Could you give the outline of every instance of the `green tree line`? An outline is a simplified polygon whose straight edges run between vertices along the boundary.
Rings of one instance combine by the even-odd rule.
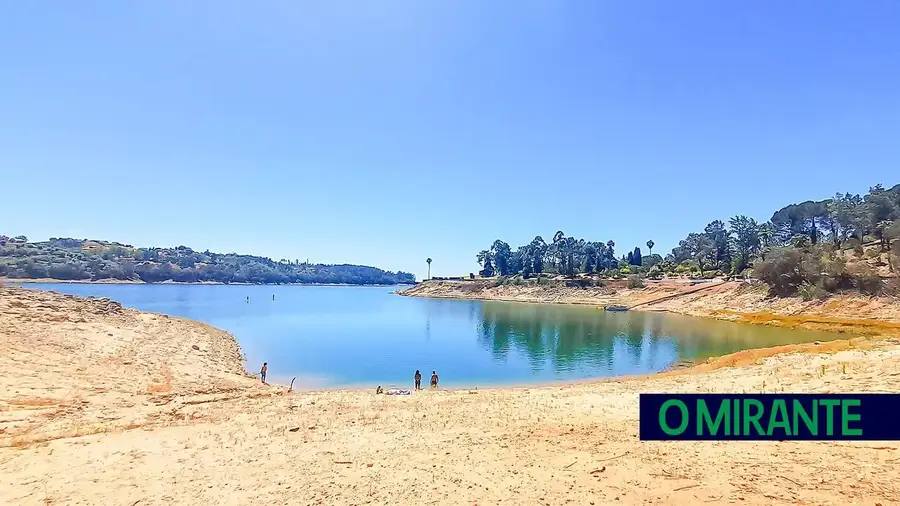
[[[207,251],[199,252],[184,246],[173,248],[138,248],[120,243],[67,238],[55,238],[42,242],[29,242],[25,236],[0,236],[0,277],[28,279],[91,280],[96,281],[106,279],[143,281],[148,283],[165,281],[186,282],[252,283],[259,284],[310,283],[349,284],[362,285],[415,283],[415,275],[404,272],[390,272],[373,267],[343,264],[339,265],[317,264],[285,259],[275,261],[269,258],[231,253],[224,254]]]
[[[769,220],[762,222],[744,215],[736,215],[726,221],[713,220],[701,231],[691,232],[664,257],[652,253],[655,243],[650,239],[645,244],[650,254],[644,256],[638,246],[617,259],[614,240],[596,242],[567,236],[560,230],[548,244],[540,235],[528,244],[512,249],[509,244],[499,239],[476,255],[482,276],[521,276],[525,278],[544,273],[571,277],[592,274],[602,277],[645,276],[657,279],[667,276],[685,276],[711,278],[721,276],[755,277],[767,283],[774,294],[791,295],[799,293],[805,297],[823,297],[838,290],[853,289],[876,295],[891,286],[895,292],[900,268],[900,184],[886,190],[881,184],[873,186],[865,195],[839,193],[828,199],[791,204],[774,212]],[[883,275],[885,271],[896,279]]]
[[[507,242],[497,239],[490,248],[477,253],[476,259],[482,267],[480,274],[485,276],[521,274],[526,277],[536,274],[549,273],[561,274],[570,276],[581,273],[603,272],[618,268],[619,262],[615,257],[615,241],[597,242],[567,236],[559,230],[548,244],[541,236],[536,236],[528,245],[519,246],[514,252]]]

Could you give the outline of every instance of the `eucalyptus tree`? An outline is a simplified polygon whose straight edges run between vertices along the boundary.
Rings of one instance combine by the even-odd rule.
[[[482,267],[480,274],[485,277],[490,277],[494,275],[494,270],[493,263],[491,257],[491,253],[487,250],[481,250],[476,256],[477,261]]]
[[[738,273],[744,270],[750,262],[751,258],[759,252],[760,244],[760,227],[754,219],[743,215],[733,216],[729,221],[729,233],[732,251],[733,261],[733,272]]]

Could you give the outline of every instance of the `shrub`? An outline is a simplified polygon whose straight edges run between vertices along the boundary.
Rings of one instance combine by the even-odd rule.
[[[879,295],[883,289],[883,283],[880,277],[866,264],[857,264],[852,270],[851,274],[854,286],[861,292],[868,295]]]
[[[884,283],[882,290],[884,294],[896,297],[900,297],[900,278],[893,278]]]
[[[634,289],[641,288],[645,287],[643,277],[638,275],[633,275],[628,277],[628,288]]]
[[[825,255],[821,260],[821,264],[813,266],[819,270],[818,274],[821,278],[817,285],[829,292],[835,292],[840,289],[853,288],[853,283],[852,279],[846,268],[846,263],[843,258],[833,255]]]
[[[826,269],[826,264],[833,260],[833,256],[822,247],[812,247],[808,249],[800,251],[800,265],[799,267],[802,278],[807,282],[818,285]],[[838,270],[842,269],[839,263],[833,270]]]
[[[692,265],[688,262],[683,262],[676,266],[674,270],[676,273],[681,274],[687,273],[696,270],[696,267]]]
[[[888,262],[891,268],[895,275],[900,276],[900,239],[895,239],[893,242],[888,254]]]
[[[776,248],[769,252],[765,261],[758,262],[754,269],[754,276],[769,285],[771,292],[778,295],[787,296],[795,294],[800,285],[805,281],[801,270],[802,252],[795,248]]]
[[[575,287],[584,289],[585,288],[595,286],[603,286],[599,281],[595,282],[589,278],[578,278],[580,279],[568,280],[564,283],[566,287]]]
[[[729,272],[734,274],[735,276],[739,276],[741,272],[745,270],[747,265],[747,259],[744,255],[736,254],[732,259],[730,270]]]
[[[649,267],[647,267],[640,265],[633,265],[628,267],[628,268],[632,274],[645,274],[649,271]]]
[[[819,300],[824,300],[829,296],[829,292],[820,286],[804,282],[798,289],[798,293],[804,301]]]
[[[841,289],[857,288],[866,293],[876,293],[880,288],[880,282],[873,281],[878,278],[867,264],[862,264],[857,274],[848,270],[844,259],[836,255],[832,247],[827,245],[816,245],[803,250],[795,248],[776,248],[770,251],[766,259],[758,263],[754,270],[755,276],[769,285],[771,294],[786,296],[796,294],[802,284],[807,283],[829,292],[835,292]]]

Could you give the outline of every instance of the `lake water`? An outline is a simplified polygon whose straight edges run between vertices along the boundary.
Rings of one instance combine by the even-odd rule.
[[[702,319],[670,314],[635,311],[608,313],[593,307],[416,298],[393,295],[394,287],[183,285],[38,284],[25,286],[85,296],[109,297],[128,307],[199,320],[231,332],[243,347],[250,371],[257,371],[264,360],[270,364],[269,381],[288,384],[294,376],[301,388],[390,385],[411,387],[413,372],[420,369],[426,384],[433,369],[438,371],[443,386],[479,386],[572,380],[662,371],[680,360],[695,360],[751,348],[834,338],[828,334]]]

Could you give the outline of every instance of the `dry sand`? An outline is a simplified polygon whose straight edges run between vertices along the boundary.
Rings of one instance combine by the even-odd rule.
[[[245,373],[238,345],[228,334],[192,321],[122,309],[112,302],[0,287],[0,504],[93,504],[133,506],[155,504],[466,504],[628,504],[779,504],[900,504],[900,443],[795,442],[743,443],[715,442],[639,442],[636,403],[640,392],[898,392],[900,386],[900,339],[856,340],[775,350],[805,349],[808,353],[743,352],[694,369],[649,377],[547,387],[419,392],[407,397],[377,395],[371,390],[288,393],[284,387],[265,387]]]

